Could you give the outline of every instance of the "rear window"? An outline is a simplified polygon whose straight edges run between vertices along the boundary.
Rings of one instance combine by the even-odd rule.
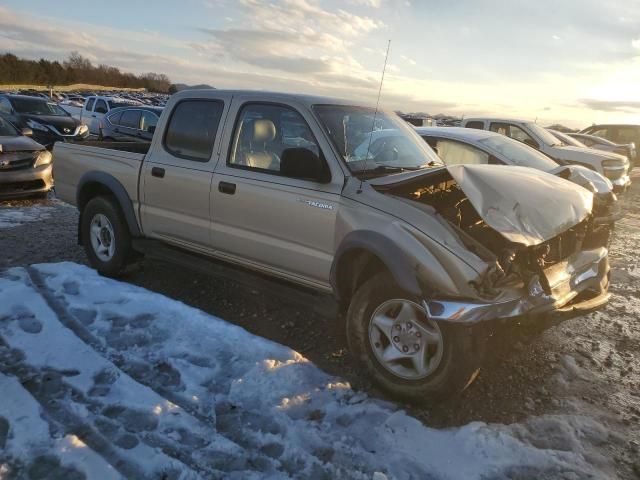
[[[173,155],[182,158],[195,161],[207,162],[210,158],[224,106],[223,102],[215,100],[186,100],[177,104],[174,109],[165,132],[164,145],[166,150]]]

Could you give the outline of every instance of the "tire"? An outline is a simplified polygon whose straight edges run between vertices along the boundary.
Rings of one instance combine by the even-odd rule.
[[[347,313],[347,338],[350,351],[367,371],[375,383],[392,396],[414,402],[433,402],[451,397],[463,391],[476,378],[482,358],[484,341],[479,337],[474,338],[469,327],[432,322],[427,319],[422,307],[398,287],[390,276],[384,272],[376,275],[360,286],[353,297]],[[377,329],[373,316],[389,307],[390,319],[395,321],[391,331],[396,332],[398,324],[407,325],[411,322],[400,321],[400,312],[394,320],[393,313],[398,303],[399,311],[408,304],[416,315],[411,329],[398,332],[403,337],[395,336],[386,339],[392,355],[398,347],[417,347],[412,336],[421,332],[419,342],[428,336],[431,342],[440,337],[438,341],[423,348],[409,358],[402,358],[392,363],[395,370],[407,370],[402,372],[392,371],[379,359],[384,346],[385,337],[381,335],[375,338]],[[408,374],[413,368],[414,360],[422,354],[429,366],[420,374]],[[423,329],[416,328],[415,323],[418,318]],[[400,337],[400,343],[393,343]]]
[[[129,263],[132,253],[130,233],[125,218],[115,200],[109,197],[99,196],[90,200],[83,210],[81,218],[81,233],[85,251],[91,265],[102,275],[113,277],[120,275]],[[96,237],[92,238],[91,226],[100,228],[101,234],[96,247]]]

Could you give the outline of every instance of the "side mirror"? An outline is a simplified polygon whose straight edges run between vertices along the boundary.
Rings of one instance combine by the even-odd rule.
[[[288,148],[283,151],[280,163],[280,173],[284,176],[314,181],[321,183],[327,183],[331,180],[330,173],[326,167],[322,159],[309,149],[305,148]]]
[[[528,138],[526,139],[525,139],[523,143],[537,150],[539,147],[538,143],[535,140]]]
[[[33,130],[30,128],[23,128],[21,131],[22,135],[29,137],[33,136]]]
[[[147,132],[152,134],[155,133],[156,129],[156,126],[154,125],[150,125],[152,126],[147,127]]]

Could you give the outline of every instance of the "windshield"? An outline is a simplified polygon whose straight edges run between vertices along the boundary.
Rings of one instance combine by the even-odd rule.
[[[413,129],[395,114],[364,107],[336,105],[315,105],[314,110],[318,115],[323,126],[351,172],[358,173],[386,174],[406,170],[414,170],[442,164],[441,160]]]
[[[495,135],[477,141],[489,149],[494,151],[502,155],[512,162],[513,165],[529,167],[545,171],[549,171],[559,166],[556,162],[542,153],[520,142],[501,135]]]
[[[563,142],[561,141],[551,133],[545,129],[534,123],[527,123],[526,125],[529,130],[536,136],[537,136],[540,141],[548,146],[563,146]]]
[[[0,136],[15,136],[19,134],[17,130],[14,128],[12,124],[0,117]]]
[[[11,101],[17,113],[24,114],[58,116],[67,116],[68,114],[64,110],[54,103],[50,103],[44,100],[35,98],[12,98]]]
[[[553,130],[550,130],[550,132],[565,144],[568,145],[583,148],[589,148],[577,139],[570,136],[561,132]]]

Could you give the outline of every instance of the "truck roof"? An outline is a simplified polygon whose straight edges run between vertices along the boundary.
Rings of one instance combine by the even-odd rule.
[[[181,91],[171,96],[178,99],[198,97],[206,94],[210,95],[223,94],[239,95],[259,98],[263,100],[267,98],[284,102],[291,101],[295,101],[303,103],[307,105],[329,104],[346,105],[355,105],[375,108],[375,104],[371,102],[356,100],[350,100],[336,97],[320,96],[305,94],[276,92],[270,91],[253,90],[231,89],[226,90],[222,89],[191,89]]]
[[[531,121],[522,119],[505,117],[470,117],[462,119],[464,123],[471,121],[481,121],[500,122],[523,123],[531,123]]]

